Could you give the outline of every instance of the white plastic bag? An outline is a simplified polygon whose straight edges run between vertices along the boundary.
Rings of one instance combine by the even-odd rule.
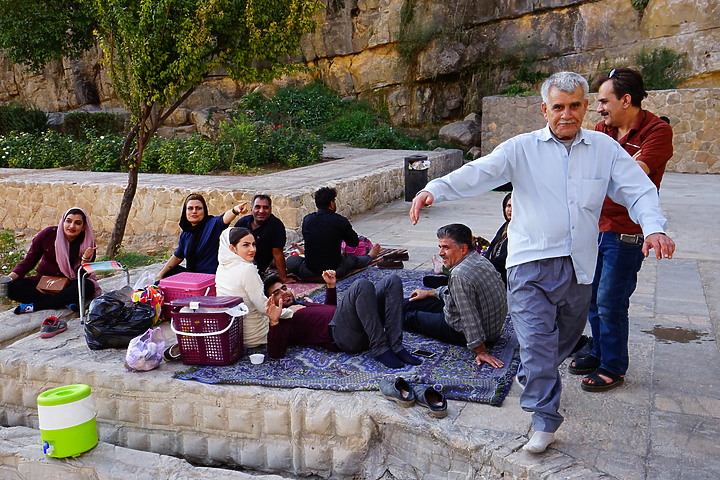
[[[141,290],[150,285],[154,285],[155,280],[155,276],[149,271],[144,271],[135,283],[133,289],[136,290]]]
[[[166,342],[166,338],[161,326],[155,328],[151,328],[141,335],[132,339],[128,347],[125,364],[127,368],[137,371],[148,371],[157,368],[160,364],[162,360]]]

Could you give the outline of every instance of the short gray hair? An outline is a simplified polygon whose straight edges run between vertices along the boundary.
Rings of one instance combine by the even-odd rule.
[[[578,87],[582,88],[584,100],[588,98],[589,86],[585,78],[575,72],[563,71],[554,74],[547,78],[541,87],[541,93],[542,99],[545,104],[549,104],[549,92],[552,86],[563,92],[570,93],[574,93]]]

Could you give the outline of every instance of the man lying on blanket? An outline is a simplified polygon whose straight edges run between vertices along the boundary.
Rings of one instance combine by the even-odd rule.
[[[395,275],[386,276],[375,285],[366,279],[358,279],[349,288],[338,306],[337,304],[336,271],[324,270],[322,276],[327,285],[325,303],[298,302],[290,289],[275,274],[264,281],[264,289],[267,296],[266,313],[270,320],[267,344],[268,355],[273,358],[283,358],[289,345],[306,345],[321,346],[330,350],[357,353],[369,349],[374,358],[389,368],[402,368],[407,364],[418,365],[422,362],[403,347],[402,316],[403,287],[400,278]],[[279,318],[283,308],[294,310],[292,318]]]

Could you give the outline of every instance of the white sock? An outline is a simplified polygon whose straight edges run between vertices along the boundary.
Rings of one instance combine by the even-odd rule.
[[[549,445],[555,441],[555,436],[553,432],[548,432],[536,431],[528,442],[524,445],[523,450],[524,450],[530,453],[540,453],[544,452]]]

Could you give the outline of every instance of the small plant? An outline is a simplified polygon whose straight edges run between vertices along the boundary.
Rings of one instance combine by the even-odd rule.
[[[418,54],[430,44],[440,34],[437,28],[423,26],[416,20],[415,11],[416,7],[415,0],[406,0],[401,7],[400,16],[400,28],[396,48],[402,59],[408,64],[413,63],[416,59]]]
[[[3,275],[7,276],[13,269],[18,264],[22,261],[25,255],[25,251],[20,245],[17,239],[17,235],[13,230],[5,228],[5,229],[0,230],[0,275]]]
[[[7,104],[5,105],[0,105],[0,135],[7,135],[13,132],[39,133],[43,131],[47,128],[47,113],[34,107],[27,107],[20,104]]]
[[[630,0],[630,2],[634,9],[640,11],[644,10],[647,6],[649,2],[649,0]]]
[[[686,78],[685,74],[687,67],[687,53],[680,53],[665,47],[659,47],[652,50],[643,49],[635,55],[635,59],[639,67],[639,71],[643,77],[644,83],[646,90],[652,90],[675,89]]]

